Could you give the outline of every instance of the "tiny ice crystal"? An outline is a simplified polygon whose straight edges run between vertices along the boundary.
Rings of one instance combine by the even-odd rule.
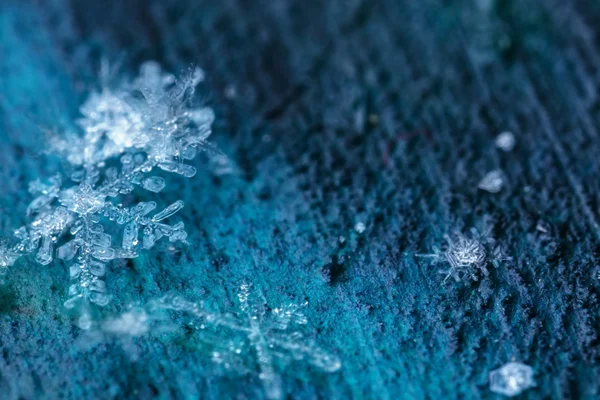
[[[477,188],[487,191],[491,193],[496,193],[500,192],[504,185],[504,174],[499,170],[494,170],[489,172],[488,172],[480,182]]]
[[[364,223],[362,222],[357,222],[354,228],[357,233],[362,234],[364,232],[366,228]]]
[[[506,396],[511,397],[518,395],[527,389],[535,386],[535,382],[533,378],[533,369],[529,366],[525,364],[517,362],[509,362],[498,369],[491,371],[489,375],[490,385],[490,391]]]
[[[514,135],[510,132],[506,131],[501,133],[496,137],[495,142],[496,146],[502,150],[506,152],[509,152],[513,150],[515,146],[516,142]]]

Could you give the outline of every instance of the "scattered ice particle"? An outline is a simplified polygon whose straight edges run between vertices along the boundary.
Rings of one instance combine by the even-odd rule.
[[[533,379],[533,369],[529,366],[525,364],[517,362],[509,362],[498,369],[491,371],[489,375],[490,385],[490,391],[510,397],[518,395],[527,389],[535,386],[535,382]]]
[[[345,243],[346,239],[345,237],[341,236],[340,236],[338,240],[340,244],[341,244]]]
[[[543,221],[538,221],[537,225],[536,226],[536,230],[537,230],[543,233],[548,233],[549,229],[550,229],[547,223]]]
[[[478,185],[478,188],[486,191],[492,193],[498,193],[503,188],[504,184],[504,174],[499,170],[494,170],[487,173]]]
[[[364,223],[362,222],[357,222],[354,228],[357,233],[362,234],[364,232],[366,228]]]
[[[509,152],[513,150],[515,146],[516,142],[514,135],[510,132],[506,131],[499,134],[495,140],[495,143],[497,147],[506,152]]]

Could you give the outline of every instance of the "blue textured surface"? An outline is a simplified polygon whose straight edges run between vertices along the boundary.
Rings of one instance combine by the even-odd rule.
[[[463,399],[496,398],[488,389],[488,372],[514,358],[533,366],[538,387],[523,393],[522,398],[596,398],[600,397],[598,279],[599,193],[598,86],[600,8],[587,1],[415,1],[180,1],[55,1],[5,1],[0,6],[0,231],[5,238],[24,221],[28,180],[60,170],[60,162],[43,154],[42,128],[67,129],[88,87],[94,83],[99,57],[127,56],[125,72],[134,71],[141,60],[155,59],[174,72],[196,61],[206,72],[207,101],[218,112],[214,140],[239,167],[239,175],[217,177],[199,159],[195,166],[206,171],[189,180],[169,179],[168,190],[155,199],[164,206],[181,197],[187,205],[180,213],[190,233],[190,246],[173,251],[155,250],[129,263],[113,264],[106,284],[115,296],[106,314],[172,290],[192,300],[205,299],[223,309],[233,306],[234,290],[243,279],[261,286],[270,304],[308,300],[307,317],[315,340],[342,358],[342,371],[327,375],[298,363],[281,372],[290,398]],[[183,328],[172,334],[135,340],[141,358],[134,362],[117,342],[109,341],[89,350],[79,345],[82,334],[62,309],[69,281],[67,271],[59,265],[43,267],[23,258],[12,269],[0,293],[0,391],[7,399],[100,398],[260,398],[264,395],[256,376],[216,376],[209,357],[196,344],[193,332]],[[513,258],[477,282],[444,285],[436,269],[414,256],[443,243],[443,234],[486,225]],[[505,172],[508,184],[501,193],[492,194],[476,189],[485,172],[498,168]],[[493,147],[496,134],[511,129],[517,137],[516,149],[506,154]],[[367,225],[360,236],[353,228],[359,220]]]

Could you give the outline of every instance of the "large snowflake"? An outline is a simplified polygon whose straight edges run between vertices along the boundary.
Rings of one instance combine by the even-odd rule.
[[[301,311],[302,306],[292,303],[273,308],[269,307],[261,291],[254,289],[249,284],[242,284],[237,294],[237,307],[233,313],[224,313],[212,311],[203,303],[190,302],[179,296],[168,295],[149,302],[143,307],[134,307],[117,317],[105,321],[99,326],[100,331],[121,337],[125,344],[129,343],[129,338],[146,334],[152,330],[164,331],[167,324],[163,316],[156,312],[166,310],[187,315],[198,329],[198,339],[210,349],[211,359],[220,368],[228,372],[248,373],[257,370],[266,395],[270,399],[280,399],[283,395],[283,387],[278,368],[294,360],[299,361],[303,360],[320,370],[327,372],[335,372],[342,366],[338,358],[319,347],[312,339],[306,338],[298,328],[307,324],[307,319]]]
[[[190,177],[196,173],[195,168],[183,161],[194,158],[198,149],[207,151],[216,156],[223,157],[207,141],[215,115],[210,108],[192,106],[192,100],[196,86],[202,78],[202,70],[191,67],[180,80],[164,72],[156,62],[146,62],[141,67],[139,76],[114,88],[105,86],[98,92],[92,93],[80,108],[82,117],[78,122],[78,131],[65,136],[50,138],[50,151],[63,157],[68,163],[68,179],[57,175],[44,182],[37,180],[30,184],[29,191],[36,196],[27,209],[29,223],[15,232],[19,242],[11,246],[5,241],[0,244],[0,265],[4,273],[21,255],[34,254],[36,261],[44,265],[50,264],[56,257],[71,262],[69,270],[72,281],[65,307],[80,309],[79,327],[89,328],[91,324],[91,304],[103,306],[110,301],[103,279],[107,262],[114,259],[137,257],[140,250],[152,248],[160,238],[168,238],[170,242],[185,241],[187,235],[181,222],[171,225],[163,222],[184,207],[180,199],[157,213],[155,201],[144,201],[127,207],[123,205],[121,196],[128,194],[138,187],[154,193],[160,192],[165,186],[165,178],[151,174],[157,169]],[[123,227],[116,244],[114,225]]]

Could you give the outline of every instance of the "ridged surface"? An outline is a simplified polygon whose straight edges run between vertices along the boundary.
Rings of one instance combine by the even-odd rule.
[[[67,129],[89,85],[96,81],[99,57],[126,56],[124,74],[135,70],[142,60],[155,59],[175,73],[195,61],[206,72],[207,101],[218,113],[213,139],[238,166],[238,175],[216,176],[204,162],[194,161],[200,172],[191,180],[171,179],[156,201],[166,205],[181,197],[187,205],[180,213],[190,235],[187,248],[156,250],[130,263],[113,264],[105,282],[115,297],[106,313],[172,290],[190,299],[214,302],[223,310],[233,306],[234,290],[244,279],[262,287],[269,304],[309,301],[306,312],[315,340],[338,355],[344,364],[339,373],[323,374],[298,362],[282,372],[285,392],[292,398],[461,399],[495,398],[488,388],[488,373],[514,358],[534,367],[536,383],[522,398],[596,398],[600,396],[598,278],[600,219],[598,66],[600,7],[589,1],[359,1],[124,1],[109,5],[101,1],[8,2],[0,4],[0,229],[4,238],[24,222],[29,179],[51,175],[61,164],[43,155],[42,128]],[[5,287],[0,288],[0,390],[7,399],[100,398],[262,398],[261,386],[256,376],[215,376],[209,357],[195,345],[194,332],[183,328],[171,335],[135,340],[140,356],[134,363],[120,344],[111,341],[86,351],[82,335],[63,311],[69,273],[59,265],[43,267],[23,258],[10,270]],[[426,260],[415,257],[443,244],[444,234],[471,229],[487,227],[512,258],[476,282],[447,283]],[[485,174],[497,168],[505,172],[506,187],[492,195],[476,187]],[[514,151],[502,152],[493,145],[496,135],[509,129],[518,140]],[[353,227],[362,221],[367,229],[360,235]]]

